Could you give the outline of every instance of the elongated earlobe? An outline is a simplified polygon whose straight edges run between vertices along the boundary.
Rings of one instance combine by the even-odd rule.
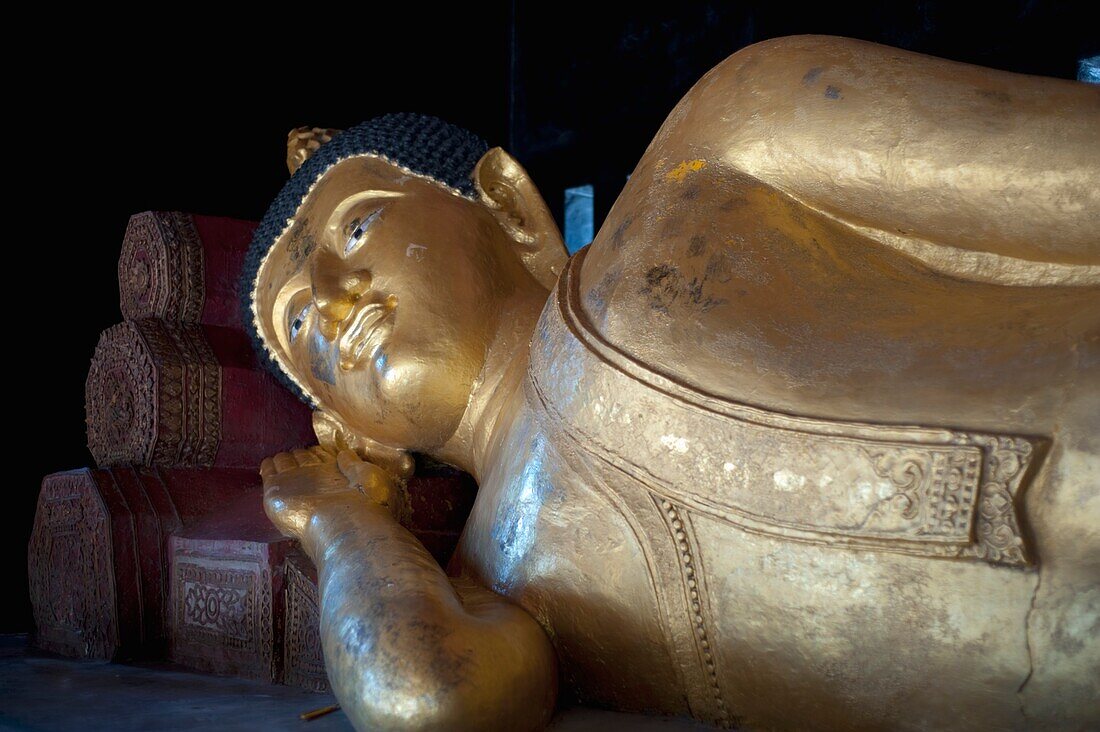
[[[568,258],[560,232],[539,191],[522,166],[503,149],[496,147],[486,152],[479,161],[474,172],[474,179],[480,200],[494,215],[500,225],[515,243],[521,261],[534,278],[545,287],[552,288]]]

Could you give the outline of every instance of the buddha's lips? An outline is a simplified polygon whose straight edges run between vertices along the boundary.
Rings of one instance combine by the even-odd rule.
[[[394,309],[384,303],[371,303],[359,308],[338,340],[340,367],[346,370],[353,368],[365,354],[370,355],[381,339],[374,336],[381,334],[384,330],[381,326],[388,321]]]

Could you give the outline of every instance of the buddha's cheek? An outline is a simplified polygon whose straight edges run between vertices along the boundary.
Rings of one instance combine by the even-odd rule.
[[[306,347],[307,368],[314,381],[326,385],[335,386],[339,354],[338,349],[317,330],[311,330],[307,336]]]
[[[376,398],[372,411],[379,419],[378,430],[385,432],[387,443],[408,449],[427,450],[440,446],[454,433],[464,413],[476,371],[472,371],[472,365],[457,366],[454,361],[440,358],[440,354],[382,349],[369,366],[372,378],[372,391]]]

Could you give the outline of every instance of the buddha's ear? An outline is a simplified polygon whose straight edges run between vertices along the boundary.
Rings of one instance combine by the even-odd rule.
[[[340,130],[328,128],[306,127],[298,127],[288,132],[286,164],[291,175],[321,146],[330,141]]]
[[[394,477],[402,481],[407,480],[412,474],[416,464],[413,457],[406,451],[384,445],[368,438],[354,433],[339,418],[323,409],[316,409],[313,414],[313,429],[320,445],[337,452],[347,449],[353,451],[362,459],[380,467]]]
[[[485,153],[475,167],[474,179],[481,201],[494,215],[503,229],[515,242],[520,259],[537,281],[547,288],[552,288],[568,258],[561,235],[551,213],[534,183],[521,165],[503,149],[495,147]]]

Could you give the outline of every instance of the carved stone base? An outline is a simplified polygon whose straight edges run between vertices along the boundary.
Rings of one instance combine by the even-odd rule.
[[[89,449],[101,467],[125,464],[246,468],[255,470],[265,456],[314,442],[309,409],[255,364],[251,347],[244,333],[226,328],[175,323],[152,318],[125,322],[107,329],[100,338],[86,382],[86,411]]]
[[[287,557],[285,588],[286,607],[284,645],[284,683],[317,692],[326,692],[330,690],[321,647],[319,628],[319,598],[316,569],[304,554],[295,551]]]
[[[252,222],[174,212],[150,211],[132,215],[125,233],[118,268],[121,310],[126,320],[154,317],[172,321],[209,324],[241,329],[239,300],[236,290],[236,282],[256,224]]]
[[[69,656],[110,660],[171,658],[199,670],[275,681],[284,679],[289,684],[321,691],[328,687],[320,650],[316,572],[307,558],[297,553],[283,561],[293,543],[279,535],[263,514],[259,475],[251,470],[129,467],[82,469],[49,475],[44,479],[29,549],[29,577],[39,648]],[[477,489],[470,476],[451,469],[424,467],[408,483],[412,531],[444,565],[455,547]]]
[[[258,498],[224,508],[222,513],[175,536],[170,540],[171,596],[170,660],[201,671],[276,682],[282,681],[284,609],[284,559],[295,543],[280,535],[263,514],[262,503]]]
[[[82,469],[52,474],[43,479],[28,551],[28,573],[38,647],[67,656],[100,659],[155,658],[163,657],[167,595],[167,538],[171,533],[243,495],[260,496],[259,478],[253,471],[169,470],[125,467],[106,470]]]

